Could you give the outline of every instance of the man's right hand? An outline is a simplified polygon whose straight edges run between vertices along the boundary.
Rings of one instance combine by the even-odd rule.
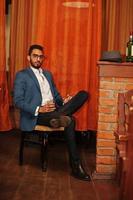
[[[55,104],[53,101],[49,101],[48,103],[44,105],[39,108],[39,113],[51,112],[55,110],[56,109]]]

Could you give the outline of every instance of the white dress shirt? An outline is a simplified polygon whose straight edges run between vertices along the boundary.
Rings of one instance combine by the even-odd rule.
[[[46,105],[48,101],[52,101],[53,99],[53,97],[51,91],[50,86],[45,76],[43,75],[42,70],[41,68],[37,69],[36,69],[32,67],[31,68],[35,75],[39,83],[42,97],[42,101],[41,106],[45,105],[45,103]],[[39,107],[37,107],[35,114],[35,115],[39,115],[38,114]]]

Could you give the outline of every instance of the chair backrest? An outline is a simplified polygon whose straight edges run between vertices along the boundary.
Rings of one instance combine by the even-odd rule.
[[[133,172],[132,168],[133,164],[133,110],[130,111],[129,120],[129,130],[128,128],[129,138],[127,150],[127,171],[125,179],[124,195],[124,196],[123,200],[124,199],[132,200],[133,195],[133,191],[132,187],[133,183]]]
[[[130,90],[124,93],[119,93],[118,96],[118,123],[117,132],[122,135],[122,134],[126,134],[128,132],[129,120],[129,113],[132,109],[133,111],[133,90]]]

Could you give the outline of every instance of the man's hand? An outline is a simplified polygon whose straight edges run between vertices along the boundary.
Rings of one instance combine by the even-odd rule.
[[[40,107],[39,109],[39,113],[51,112],[55,110],[56,109],[55,104],[53,101],[49,101],[49,103],[48,101],[46,105],[45,103],[45,105]]]
[[[72,96],[68,94],[64,99],[63,97],[63,100],[64,104],[68,102],[72,97]]]

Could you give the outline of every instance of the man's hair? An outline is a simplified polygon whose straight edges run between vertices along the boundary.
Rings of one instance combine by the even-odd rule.
[[[32,51],[35,49],[41,50],[43,53],[44,49],[41,45],[35,44],[33,45],[31,45],[28,52],[28,55],[31,55]]]

